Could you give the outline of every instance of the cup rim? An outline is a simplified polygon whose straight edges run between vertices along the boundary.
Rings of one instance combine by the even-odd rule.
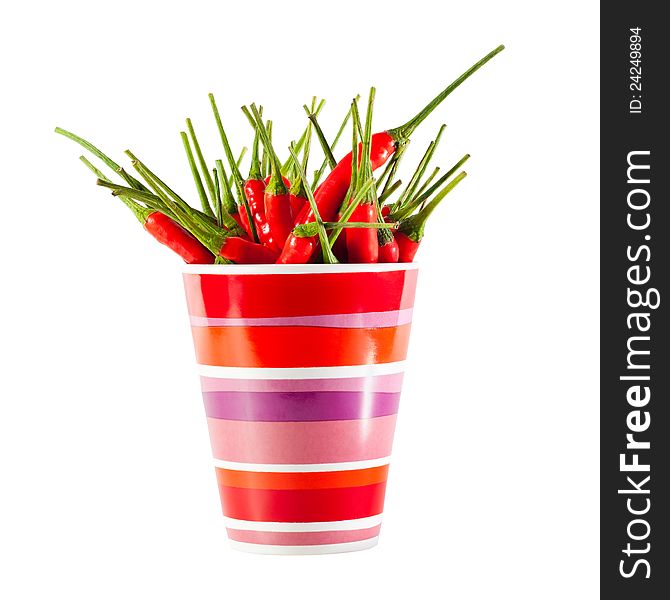
[[[247,265],[191,264],[184,264],[181,271],[185,274],[205,274],[238,275],[254,274],[258,275],[275,274],[312,274],[335,273],[371,273],[418,270],[418,263],[373,263],[369,264],[361,263],[329,264],[259,264]]]

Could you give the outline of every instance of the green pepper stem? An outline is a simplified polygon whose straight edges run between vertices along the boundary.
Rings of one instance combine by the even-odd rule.
[[[453,166],[431,186],[425,191],[417,196],[403,207],[396,206],[392,211],[391,216],[394,220],[401,220],[414,212],[418,208],[423,209],[431,195],[445,182],[470,158],[470,154],[466,154]]]
[[[229,215],[238,212],[238,207],[233,196],[230,181],[222,161],[217,158],[215,165],[221,185],[222,190],[222,200],[225,211]]]
[[[303,131],[295,146],[296,153],[300,153],[304,146],[308,134],[309,124],[308,124]],[[312,107],[311,112],[318,116],[325,105],[325,98],[319,101],[318,105],[316,105],[316,95],[312,99]],[[282,173],[286,175],[292,163],[292,159],[290,156],[282,165]]]
[[[265,179],[269,173],[270,168],[269,163],[269,154],[264,146],[263,146],[261,162],[262,169],[263,179]],[[272,130],[272,121],[267,119],[266,124],[266,128],[270,134]]]
[[[347,125],[352,113],[350,107],[344,119],[341,124],[330,148],[331,153],[334,153],[337,144]],[[328,158],[325,157],[319,169],[315,173],[311,188],[315,190],[328,164]],[[356,96],[357,100],[361,96]]]
[[[281,195],[289,193],[283,181],[281,171],[281,164],[274,149],[267,130],[266,129],[261,116],[256,106],[253,102],[250,107],[256,122],[257,128],[264,146],[268,152],[271,165],[271,176],[267,188],[272,193],[276,195]]]
[[[254,135],[252,148],[251,163],[249,175],[249,179],[254,180],[258,180],[263,179],[259,154],[259,142],[260,138],[258,130],[253,122],[254,130]],[[243,106],[243,110],[247,109]],[[258,112],[262,115],[260,112],[261,108]]]
[[[358,177],[360,170],[360,158],[361,154],[359,146],[359,142],[362,142],[363,136],[360,120],[360,114],[358,108],[358,100],[354,98],[351,105],[352,119],[352,167],[351,186],[352,194],[357,186]]]
[[[68,138],[80,145],[107,165],[111,169],[122,176],[128,185],[136,189],[147,191],[147,189],[140,181],[123,171],[120,166],[91,143],[73,133],[56,126],[55,132]]]
[[[387,229],[391,230],[399,228],[399,223],[381,223],[377,222],[373,223],[369,222],[353,222],[349,221],[343,222],[338,221],[336,222],[323,222],[323,226],[327,229],[359,228],[376,229]]]
[[[172,210],[176,217],[180,217],[182,213],[211,231],[217,231],[218,229],[208,218],[202,218],[202,214],[194,209],[177,194],[163,181],[127,149],[126,154],[131,158],[133,166],[147,183],[168,207]]]
[[[420,242],[423,237],[426,223],[427,220],[438,205],[444,198],[448,194],[466,177],[467,173],[463,171],[452,180],[444,186],[444,187],[426,207],[418,213],[402,221],[399,229],[415,242]]]
[[[211,106],[215,119],[226,157],[230,167],[239,194],[244,198],[243,187],[244,182],[231,149],[227,135],[223,126],[219,111],[213,94],[210,92],[209,97]],[[242,202],[241,197],[239,202]]]
[[[302,172],[307,173],[311,146],[312,130],[314,126],[311,120],[308,123],[306,130],[307,135],[304,140],[303,148],[302,167]],[[296,173],[290,189],[290,194],[300,198],[307,198],[307,193],[305,189],[309,184],[301,177]],[[309,114],[313,114],[315,107],[316,97],[314,97],[312,102],[311,113],[305,104],[304,108]],[[288,168],[287,172],[291,170]]]
[[[219,180],[223,182],[222,189],[222,202],[221,221],[226,228],[230,230],[236,230],[239,228],[236,221],[231,215],[232,213],[236,212],[237,208],[231,191],[227,184],[227,175],[223,163],[219,158],[215,162],[217,172]]]
[[[443,124],[440,128],[435,140],[430,142],[430,143],[407,186],[396,203],[398,207],[403,207],[411,199],[425,172],[436,150],[446,126]]]
[[[133,160],[133,166],[141,176],[154,191],[161,201],[161,205],[163,208],[159,210],[168,216],[170,216],[184,227],[190,230],[192,229],[189,225],[185,209],[181,207],[178,203],[171,199],[169,196],[144,168],[137,160]]]
[[[372,167],[370,157],[372,130],[372,116],[376,89],[372,86],[370,90],[366,112],[365,128],[361,146],[361,155],[359,167],[359,175],[357,185],[366,180],[372,177]],[[363,204],[369,204],[377,201],[373,194],[362,195],[359,189],[353,193],[360,197]],[[360,117],[357,122],[360,123]]]
[[[209,96],[211,106],[215,119],[227,160],[231,169],[239,203],[245,211],[251,231],[253,241],[258,242],[258,236],[256,230],[254,221],[244,191],[244,181],[234,158],[227,136],[225,132],[215,99],[211,92]]]
[[[411,119],[401,126],[387,131],[397,142],[405,143],[417,128],[439,104],[474,73],[504,49],[504,45],[500,45],[476,63],[450,84]]]
[[[243,146],[242,150],[241,150],[236,162],[236,165],[238,169],[240,169],[243,159],[249,149],[245,146]],[[234,178],[232,174],[231,174],[228,179],[228,187],[232,189],[232,188],[234,184]]]
[[[83,155],[79,157],[82,162],[96,175],[97,179],[110,183],[112,182]]]
[[[180,132],[181,137],[189,165],[191,172],[201,203],[204,212],[211,215],[211,208],[196,164],[194,158],[188,137],[185,132]]]
[[[206,162],[196,135],[194,129],[191,119],[187,117],[186,123],[191,139],[194,148],[200,164],[200,168],[203,174],[209,195],[209,201],[205,204],[203,204],[203,211],[212,216],[214,214],[212,208],[216,202],[215,187]]]
[[[118,186],[116,186],[106,178],[102,179],[98,178],[96,182],[100,186],[115,190],[111,195],[116,196],[129,208],[130,208],[139,221],[144,224],[149,215],[155,210],[155,208],[142,206],[138,203],[134,201],[125,194],[117,193]],[[121,187],[132,192],[138,192],[140,191],[133,188],[126,188],[122,185]],[[147,202],[143,199],[141,200],[146,203]]]
[[[140,223],[145,224],[149,216],[156,211],[142,206],[137,203],[130,198],[119,195],[117,197],[132,211]]]
[[[379,198],[379,205],[383,205],[386,201],[402,184],[402,180],[396,180]]]
[[[313,113],[311,113],[307,105],[302,105],[305,111],[311,124],[314,128],[327,162],[331,169],[335,168],[337,162],[334,156],[322,130],[318,122],[317,116]]]
[[[416,191],[415,196],[416,197],[420,195],[425,191],[435,178],[440,171],[440,167],[438,165],[429,176],[423,183],[420,188]]]
[[[216,256],[219,252],[221,247],[226,238],[231,235],[237,235],[240,231],[225,231],[217,227],[206,219],[201,218],[188,204],[184,207],[179,203],[171,199],[163,188],[165,184],[151,174],[138,160],[134,160],[133,165],[150,186],[155,189],[156,193],[167,206],[173,210],[175,220],[187,230]]]
[[[393,157],[387,162],[381,175],[377,180],[376,185],[378,191],[384,184],[384,189],[382,189],[382,193],[387,187],[390,182],[389,177],[395,163],[395,152]]]
[[[215,186],[216,197],[214,214],[215,213],[217,224],[219,227],[223,227],[222,217],[223,207],[221,199],[221,187],[218,172],[215,167],[212,171],[212,176]]]

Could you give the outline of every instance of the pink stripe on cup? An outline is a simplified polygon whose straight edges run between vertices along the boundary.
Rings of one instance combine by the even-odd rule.
[[[391,453],[396,414],[365,419],[332,421],[286,422],[242,421],[207,418],[213,454],[216,459],[234,462],[276,464],[314,464],[358,461],[386,457]]]
[[[227,529],[228,535],[231,540],[242,542],[269,545],[315,545],[343,543],[369,539],[379,535],[381,524],[377,526],[365,529],[338,531],[308,532],[279,532]]]
[[[191,326],[201,327],[272,326],[300,326],[342,328],[376,328],[393,327],[410,323],[412,318],[412,308],[392,311],[325,315],[281,317],[247,318],[216,318],[190,315]]]

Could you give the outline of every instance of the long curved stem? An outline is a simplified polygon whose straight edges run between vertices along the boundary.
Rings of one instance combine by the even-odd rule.
[[[441,102],[473,74],[498,54],[505,48],[504,45],[500,45],[477,62],[443,90],[409,121],[399,127],[388,130],[389,134],[400,143],[406,142],[415,130]]]
[[[73,133],[56,126],[55,132],[75,142],[87,150],[107,165],[111,169],[118,174],[132,187],[147,192],[148,188],[135,178],[124,171],[118,164],[89,142]]]

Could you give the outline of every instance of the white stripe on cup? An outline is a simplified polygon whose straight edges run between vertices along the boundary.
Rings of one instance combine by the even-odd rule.
[[[357,329],[362,328],[380,328],[395,327],[411,323],[412,317],[412,308],[395,310],[320,315],[243,318],[223,318],[196,316],[190,315],[190,324],[195,327],[302,327],[337,328]]]
[[[348,366],[318,367],[279,368],[229,367],[198,364],[199,373],[202,376],[223,379],[333,379],[361,377],[370,377],[404,372],[405,366],[405,361],[398,361],[394,362]]]
[[[235,462],[218,459],[214,459],[214,466],[223,469],[240,471],[284,473],[282,472],[324,472],[343,471],[364,469],[387,465],[390,463],[390,456],[380,458],[357,461],[330,463],[284,464],[272,464]]]
[[[260,554],[285,555],[314,555],[356,551],[374,547],[378,542],[378,536],[371,538],[357,541],[333,544],[307,545],[297,545],[289,546],[259,544],[229,540],[229,542],[233,548],[241,551]]]
[[[225,525],[229,529],[245,530],[265,532],[314,532],[337,531],[348,531],[372,528],[381,524],[383,513],[368,517],[357,519],[337,521],[317,522],[270,522],[250,521],[234,519],[229,517],[224,517]]]

